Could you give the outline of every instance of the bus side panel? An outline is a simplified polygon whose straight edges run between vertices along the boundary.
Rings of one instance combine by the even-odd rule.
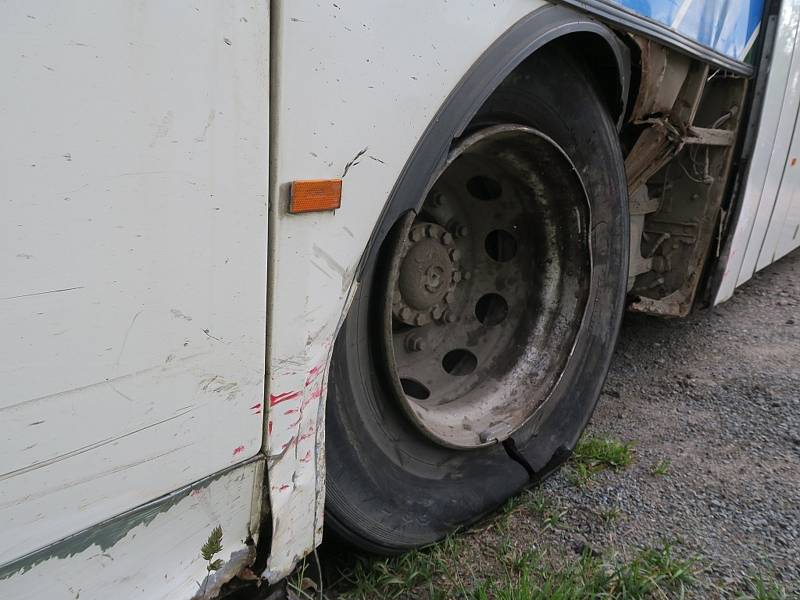
[[[779,191],[758,260],[757,269],[762,269],[800,245],[800,166],[798,162],[800,156],[800,113],[795,115],[796,120],[794,134],[789,152],[786,158]],[[800,82],[792,82],[793,86],[800,87]]]
[[[0,99],[0,273],[0,390],[0,565],[257,455],[262,442],[266,293],[269,14],[267,2],[121,1],[92,0],[74,3],[49,0],[40,3],[6,2],[0,5],[0,65],[5,90]]]
[[[235,573],[252,560],[254,549],[244,543],[251,531],[256,530],[260,494],[253,494],[254,489],[260,491],[263,481],[263,459],[257,459],[133,511],[121,517],[94,527],[89,535],[80,535],[64,540],[0,569],[0,598],[12,600],[104,600],[108,599],[167,600],[187,600],[196,596],[214,597],[218,591],[220,580]],[[222,529],[222,550],[212,558],[225,560],[225,564],[206,581],[208,561],[202,558],[200,550],[216,526]]]
[[[786,209],[785,214],[779,234],[778,240],[774,254],[774,260],[779,259],[800,246],[800,186],[796,186],[792,191],[790,202]]]
[[[730,243],[724,272],[714,303],[719,303],[731,297],[735,288],[751,278],[756,269],[762,268],[774,260],[777,234],[768,233],[771,221],[777,217],[782,224],[787,212],[774,212],[780,201],[792,198],[795,178],[794,172],[799,168],[791,164],[791,149],[797,142],[792,140],[797,126],[798,105],[800,107],[800,46],[797,42],[800,19],[800,3],[795,0],[784,4],[780,14],[762,112],[759,123],[755,146],[744,186],[741,210]],[[759,259],[769,256],[769,261]]]

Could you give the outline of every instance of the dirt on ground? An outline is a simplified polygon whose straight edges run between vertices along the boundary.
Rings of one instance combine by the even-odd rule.
[[[715,308],[699,310],[684,320],[667,320],[632,314],[626,316],[609,377],[586,435],[633,443],[633,462],[625,469],[605,470],[582,480],[569,464],[550,479],[520,508],[508,507],[505,513],[460,535],[451,551],[437,554],[443,572],[432,571],[429,579],[410,579],[407,597],[431,597],[433,589],[450,589],[454,573],[463,591],[508,572],[507,558],[533,549],[556,563],[573,560],[581,554],[632,556],[641,548],[673,543],[678,555],[696,560],[700,572],[690,597],[735,597],[749,577],[762,576],[784,587],[789,597],[800,596],[800,251],[796,251],[740,287],[731,300]],[[352,573],[349,581],[340,579],[330,591],[333,597],[353,589]],[[344,558],[345,572],[355,558]]]
[[[798,590],[800,582],[800,252],[795,252],[738,289],[731,300],[713,309],[697,311],[686,320],[662,320],[635,315],[626,317],[612,368],[589,432],[636,442],[635,463],[623,473],[607,473],[576,493],[561,474],[545,485],[552,493],[564,499],[575,518],[572,531],[586,536],[592,543],[651,544],[658,539],[680,539],[684,547],[707,560],[714,576],[734,580],[754,571],[769,572]],[[602,526],[580,515],[617,506],[623,516],[611,526]],[[669,461],[665,475],[653,475],[659,461]]]

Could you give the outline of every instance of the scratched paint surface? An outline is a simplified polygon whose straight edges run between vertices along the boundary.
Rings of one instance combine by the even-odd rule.
[[[223,531],[223,549],[219,557],[226,561],[246,549],[244,542],[253,528],[251,500],[253,487],[260,486],[264,462],[258,461],[235,469],[210,481],[182,491],[135,512],[126,518],[101,525],[87,535],[60,543],[7,569],[0,568],[0,597],[17,600],[106,600],[110,598],[152,600],[187,600],[198,592],[198,582],[203,582],[206,575],[206,563],[200,555],[200,549],[212,529],[219,525]]]
[[[0,128],[7,143],[0,145],[0,331],[4,332],[0,352],[0,565],[256,454],[262,445],[266,290],[266,206],[268,131],[268,7],[266,2],[109,2],[93,0],[76,4],[48,0],[40,3],[6,2],[0,6],[0,67],[8,93],[0,96]]]
[[[271,310],[271,351],[267,445],[274,542],[266,573],[274,580],[287,573],[295,562],[321,540],[324,493],[324,403],[327,386],[327,370],[333,340],[352,294],[355,268],[391,189],[416,144],[443,101],[472,64],[499,35],[524,15],[546,4],[535,0],[506,0],[458,3],[426,0],[380,3],[362,0],[321,5],[310,0],[274,2],[278,23],[277,94],[273,114],[277,121],[276,154],[270,158],[275,182],[272,192],[274,251],[271,264],[275,281]],[[343,182],[342,207],[333,213],[286,214],[285,184],[295,179],[341,178],[349,162]],[[446,43],[444,39],[459,39],[458,44]]]

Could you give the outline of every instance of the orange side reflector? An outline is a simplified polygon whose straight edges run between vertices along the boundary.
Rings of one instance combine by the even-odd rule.
[[[328,180],[302,180],[292,182],[290,195],[289,212],[293,214],[308,212],[334,210],[341,206],[342,179],[330,179]]]

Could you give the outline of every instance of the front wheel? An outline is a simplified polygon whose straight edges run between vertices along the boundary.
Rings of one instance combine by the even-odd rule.
[[[627,272],[628,217],[625,179],[616,130],[591,84],[573,60],[553,48],[538,52],[491,96],[463,137],[455,143],[444,167],[417,213],[410,212],[398,221],[373,258],[334,347],[327,407],[327,524],[335,533],[364,550],[393,553],[433,542],[495,508],[526,484],[529,476],[496,443],[511,437],[534,470],[550,466],[561,447],[572,449],[592,413],[608,369],[623,310]]]

